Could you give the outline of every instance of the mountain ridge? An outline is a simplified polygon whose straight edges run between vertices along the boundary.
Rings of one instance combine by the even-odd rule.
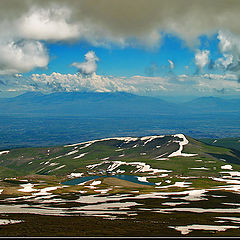
[[[91,92],[57,92],[48,94],[44,94],[40,92],[28,92],[18,96],[10,98],[4,98],[0,99],[1,115],[21,114],[39,116],[39,115],[50,116],[62,115],[75,116],[107,116],[158,115],[180,115],[189,114],[222,113],[240,113],[240,99],[225,99],[214,97],[202,97],[183,103],[171,103],[160,98],[145,96],[141,96],[130,93],[122,92],[109,92],[105,93]]]

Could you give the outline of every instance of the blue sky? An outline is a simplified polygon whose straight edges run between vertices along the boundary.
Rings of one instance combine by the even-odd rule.
[[[0,12],[0,94],[9,94],[31,91],[53,92],[58,91],[90,91],[107,92],[124,91],[142,95],[165,96],[238,96],[240,92],[240,30],[239,18],[240,2],[235,0],[214,0],[210,2],[206,0],[172,0],[167,3],[163,0],[114,1],[106,0],[101,1],[73,0],[50,0],[44,4],[39,0],[24,0],[16,6],[16,0],[12,0],[11,4],[4,0]]]
[[[154,72],[154,76],[162,76],[169,71],[169,64],[168,59],[174,62],[175,66],[174,71],[177,74],[195,73],[196,69],[194,62],[194,58],[195,54],[194,50],[186,45],[183,40],[173,35],[167,34],[163,37],[161,46],[153,48],[135,47],[124,47],[113,45],[106,47],[99,46],[99,47],[94,46],[86,42],[80,41],[72,43],[50,43],[46,45],[48,49],[50,57],[50,61],[47,69],[35,69],[27,73],[28,75],[34,73],[43,73],[50,74],[53,72],[59,72],[63,74],[71,73],[72,74],[76,73],[77,69],[71,66],[72,62],[84,62],[84,55],[90,51],[94,51],[100,60],[98,64],[97,74],[103,75],[126,76],[130,77],[134,75],[144,75],[148,77],[149,73],[148,69],[154,64],[158,66],[159,70]],[[217,47],[219,42],[215,34],[210,38],[203,36],[199,37],[200,44],[199,49],[203,50],[205,49],[209,49],[214,60],[221,56],[220,55]],[[188,69],[184,66],[189,66],[189,69]]]

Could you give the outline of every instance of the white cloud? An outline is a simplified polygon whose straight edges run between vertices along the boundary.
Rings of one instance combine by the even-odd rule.
[[[76,91],[93,92],[113,92],[122,91],[136,94],[157,96],[166,95],[172,96],[179,95],[194,95],[198,96],[202,95],[229,94],[237,94],[239,90],[239,83],[237,82],[238,76],[234,74],[213,74],[191,75],[175,75],[175,81],[170,77],[153,77],[139,76],[125,77],[103,76],[94,73],[90,75],[74,74],[63,74],[55,72],[49,75],[43,74],[33,74],[29,77],[25,77],[20,75],[4,76],[0,77],[1,90],[4,91],[32,91],[55,92],[63,91],[68,92]]]
[[[186,0],[172,0],[168,2],[164,0],[141,0],[135,1],[123,0],[119,1],[113,0],[104,0],[100,1],[96,0],[50,0],[46,1],[38,0],[20,0],[12,0],[10,1],[1,1],[0,18],[1,22],[9,22],[12,27],[17,21],[21,35],[35,39],[56,40],[66,40],[78,37],[90,41],[91,43],[107,45],[110,41],[121,45],[128,44],[133,44],[137,41],[148,46],[158,45],[161,38],[161,32],[172,33],[179,36],[190,44],[197,41],[198,36],[205,34],[212,34],[221,29],[227,29],[236,34],[240,34],[239,12],[240,4],[239,0],[191,0],[191,4]]]
[[[170,69],[173,70],[175,66],[173,62],[173,60],[172,62],[169,58],[168,61],[170,65]]]
[[[196,65],[199,70],[203,70],[203,69],[209,62],[209,54],[210,54],[209,50],[197,50],[195,56],[195,63]]]
[[[16,26],[19,33],[22,37],[30,39],[55,41],[75,39],[79,37],[79,28],[77,24],[69,22],[71,14],[71,10],[64,7],[55,6],[46,9],[42,8],[39,9],[35,7],[30,9],[30,11],[21,17],[17,22]]]
[[[90,75],[83,75],[78,73],[76,74],[62,74],[53,72],[51,75],[41,74],[42,75],[37,74],[33,74],[31,77],[32,82],[36,85],[38,89],[45,91],[84,91],[103,92],[130,91],[134,91],[135,88],[128,84],[124,83],[121,78],[116,78],[109,76],[101,76],[94,73]]]
[[[24,40],[16,42],[12,41],[0,41],[0,74],[10,74],[22,72],[27,72],[31,70],[36,67],[46,67],[49,60],[47,52],[42,43],[38,41]]]
[[[219,31],[217,38],[219,39],[219,49],[223,55],[224,56],[218,59],[217,59],[215,63],[215,67],[219,67],[224,69],[225,70],[235,72],[240,72],[240,37],[235,35],[228,31]]]
[[[72,63],[72,66],[76,67],[80,73],[87,75],[95,73],[97,69],[97,65],[96,62],[100,60],[99,59],[96,55],[94,51],[90,51],[85,54],[85,62],[80,63],[76,62]]]

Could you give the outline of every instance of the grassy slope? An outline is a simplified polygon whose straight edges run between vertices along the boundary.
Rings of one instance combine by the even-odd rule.
[[[228,156],[233,158],[240,163],[240,158],[233,153],[230,149],[208,145],[188,137],[190,143],[184,147],[184,152],[189,153],[196,153],[199,155],[192,157],[173,157],[166,161],[156,160],[155,157],[159,156],[163,153],[176,151],[178,148],[178,144],[174,143],[167,145],[166,143],[169,139],[164,142],[163,140],[153,140],[144,146],[140,146],[133,148],[134,142],[127,145],[119,146],[124,142],[114,140],[95,143],[88,147],[80,149],[82,145],[78,146],[42,148],[27,148],[11,150],[9,154],[4,154],[0,156],[0,177],[37,174],[46,175],[50,175],[65,176],[72,172],[84,172],[86,176],[90,170],[86,166],[91,164],[95,164],[103,161],[102,158],[110,157],[108,161],[144,162],[151,165],[152,168],[171,170],[170,175],[194,176],[219,176],[219,171],[221,171],[221,165],[225,164],[221,159],[220,161],[221,156]],[[126,171],[127,175],[135,168],[131,166],[122,166],[121,169]],[[193,166],[195,168],[205,167],[209,169],[208,171],[204,170],[192,170]],[[83,153],[88,153],[83,157],[74,159],[74,157],[78,156]],[[78,152],[70,155],[65,155],[73,150],[78,150]],[[240,170],[239,164],[233,164],[235,170]],[[101,170],[108,167],[109,166],[106,164],[101,166]],[[62,165],[66,165],[59,170],[53,170]],[[162,144],[161,148],[156,148],[156,146]],[[136,175],[145,175],[145,173],[139,173]],[[124,149],[121,151],[115,151],[120,149]],[[146,155],[141,155],[141,153],[146,153]],[[203,161],[195,161],[200,159]],[[125,156],[118,156],[123,154]],[[95,168],[99,170],[100,168]]]
[[[218,139],[214,139],[204,138],[206,139],[200,139],[200,141],[204,142],[202,143],[211,144],[209,145],[224,147],[234,149],[240,151],[240,138],[226,138]]]

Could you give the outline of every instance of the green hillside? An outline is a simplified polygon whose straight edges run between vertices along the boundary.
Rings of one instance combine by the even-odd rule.
[[[167,135],[165,136],[154,136],[138,138],[118,138],[104,139],[65,146],[61,146],[44,148],[30,148],[14,149],[7,152],[3,152],[0,156],[0,177],[3,179],[7,177],[20,176],[24,177],[29,176],[49,176],[56,177],[57,182],[67,180],[71,177],[78,176],[84,177],[91,176],[110,176],[118,174],[133,175],[147,177],[149,182],[156,182],[160,179],[153,176],[161,173],[167,173],[166,179],[173,178],[194,176],[204,178],[206,178],[206,183],[212,184],[207,178],[210,177],[222,177],[221,167],[229,162],[234,170],[240,171],[240,156],[237,152],[230,149],[208,145],[186,136],[187,145],[186,143],[182,146],[183,150],[179,152],[181,145],[184,141],[185,135]]]
[[[13,225],[17,227],[11,231],[22,236],[22,229],[29,231],[28,235],[39,236],[43,232],[57,234],[63,228],[72,229],[69,234],[79,234],[79,227],[86,223],[86,231],[89,236],[98,236],[102,234],[104,227],[117,223],[114,230],[106,228],[106,236],[121,233],[130,227],[135,230],[140,225],[138,233],[156,236],[180,236],[187,233],[178,230],[192,228],[197,228],[189,235],[194,236],[239,236],[239,224],[240,156],[238,151],[226,148],[210,145],[181,134],[173,135],[138,137],[122,137],[96,140],[72,145],[41,148],[28,148],[5,150],[0,152],[0,200],[2,212],[1,218],[18,219],[24,222]],[[228,220],[225,225],[226,231],[221,231],[223,219]],[[66,233],[60,232],[61,237]]]
[[[240,151],[240,138],[229,138],[215,139],[203,138],[205,139],[200,139],[200,141],[201,141],[208,144],[215,146],[218,146],[228,148],[234,149],[238,151]]]

